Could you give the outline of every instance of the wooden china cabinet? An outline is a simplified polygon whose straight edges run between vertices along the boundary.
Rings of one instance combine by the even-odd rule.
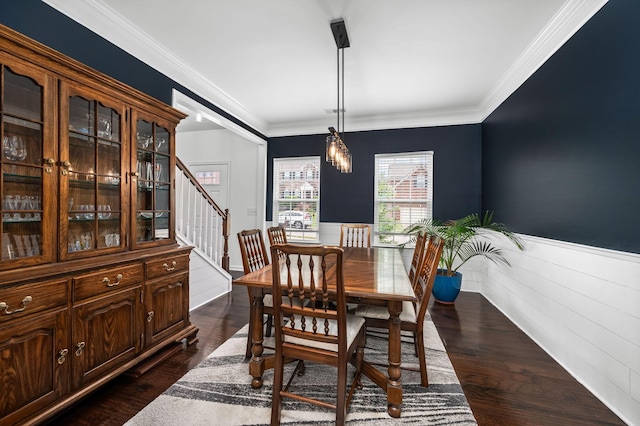
[[[189,248],[176,245],[174,208],[175,126],[185,115],[170,107],[7,28],[0,25],[0,132],[2,140],[0,187],[2,228],[0,256],[0,425],[37,423],[53,416],[114,377],[142,363],[151,365],[163,350],[180,342],[193,343],[198,329],[189,322]]]

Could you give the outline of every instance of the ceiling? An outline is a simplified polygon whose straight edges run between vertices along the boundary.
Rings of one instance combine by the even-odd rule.
[[[607,0],[188,0],[44,0],[52,6],[267,136],[325,133],[328,126],[336,126],[336,115],[325,111],[337,108],[336,46],[330,28],[330,21],[344,18],[351,45],[345,52],[345,131],[473,123],[481,122],[597,11]],[[205,129],[208,121],[196,123],[194,110],[188,122]]]

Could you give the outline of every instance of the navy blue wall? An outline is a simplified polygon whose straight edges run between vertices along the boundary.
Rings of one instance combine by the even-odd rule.
[[[345,134],[345,141],[353,157],[352,174],[342,174],[324,160],[326,134],[319,135],[271,138],[268,145],[267,208],[267,219],[271,221],[271,190],[273,158],[308,156],[322,156],[320,191],[321,222],[351,222],[374,223],[374,154],[414,151],[434,151],[434,217],[442,220],[462,217],[468,214],[480,212],[481,200],[481,125],[472,125],[374,131],[350,133]]]
[[[609,2],[530,78],[483,122],[483,169],[482,208],[495,210],[497,218],[517,232],[601,247],[640,253],[640,27],[637,22],[640,12],[640,1],[621,0]]]
[[[172,101],[172,89],[174,88],[262,138],[265,137],[258,132],[176,82],[117,47],[46,4],[39,0],[0,0],[0,23],[68,56],[170,105]]]

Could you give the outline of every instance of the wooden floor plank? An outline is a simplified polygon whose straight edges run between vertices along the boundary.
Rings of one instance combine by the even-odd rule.
[[[479,425],[625,425],[622,421],[572,377],[484,298],[478,294],[463,292],[453,306],[434,304],[430,309],[432,318],[445,345],[473,412]],[[246,288],[237,286],[232,293],[192,311],[191,320],[200,329],[197,343],[178,352],[159,365],[137,378],[120,377],[88,397],[52,421],[51,425],[80,426],[116,426],[124,423],[212,352],[222,343],[248,322],[249,306]]]

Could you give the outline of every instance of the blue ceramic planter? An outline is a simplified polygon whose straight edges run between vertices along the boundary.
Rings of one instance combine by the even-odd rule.
[[[437,274],[434,283],[432,293],[435,300],[437,302],[445,304],[453,304],[460,291],[461,287],[462,274],[457,272],[456,272],[454,276],[449,277],[449,276]]]

